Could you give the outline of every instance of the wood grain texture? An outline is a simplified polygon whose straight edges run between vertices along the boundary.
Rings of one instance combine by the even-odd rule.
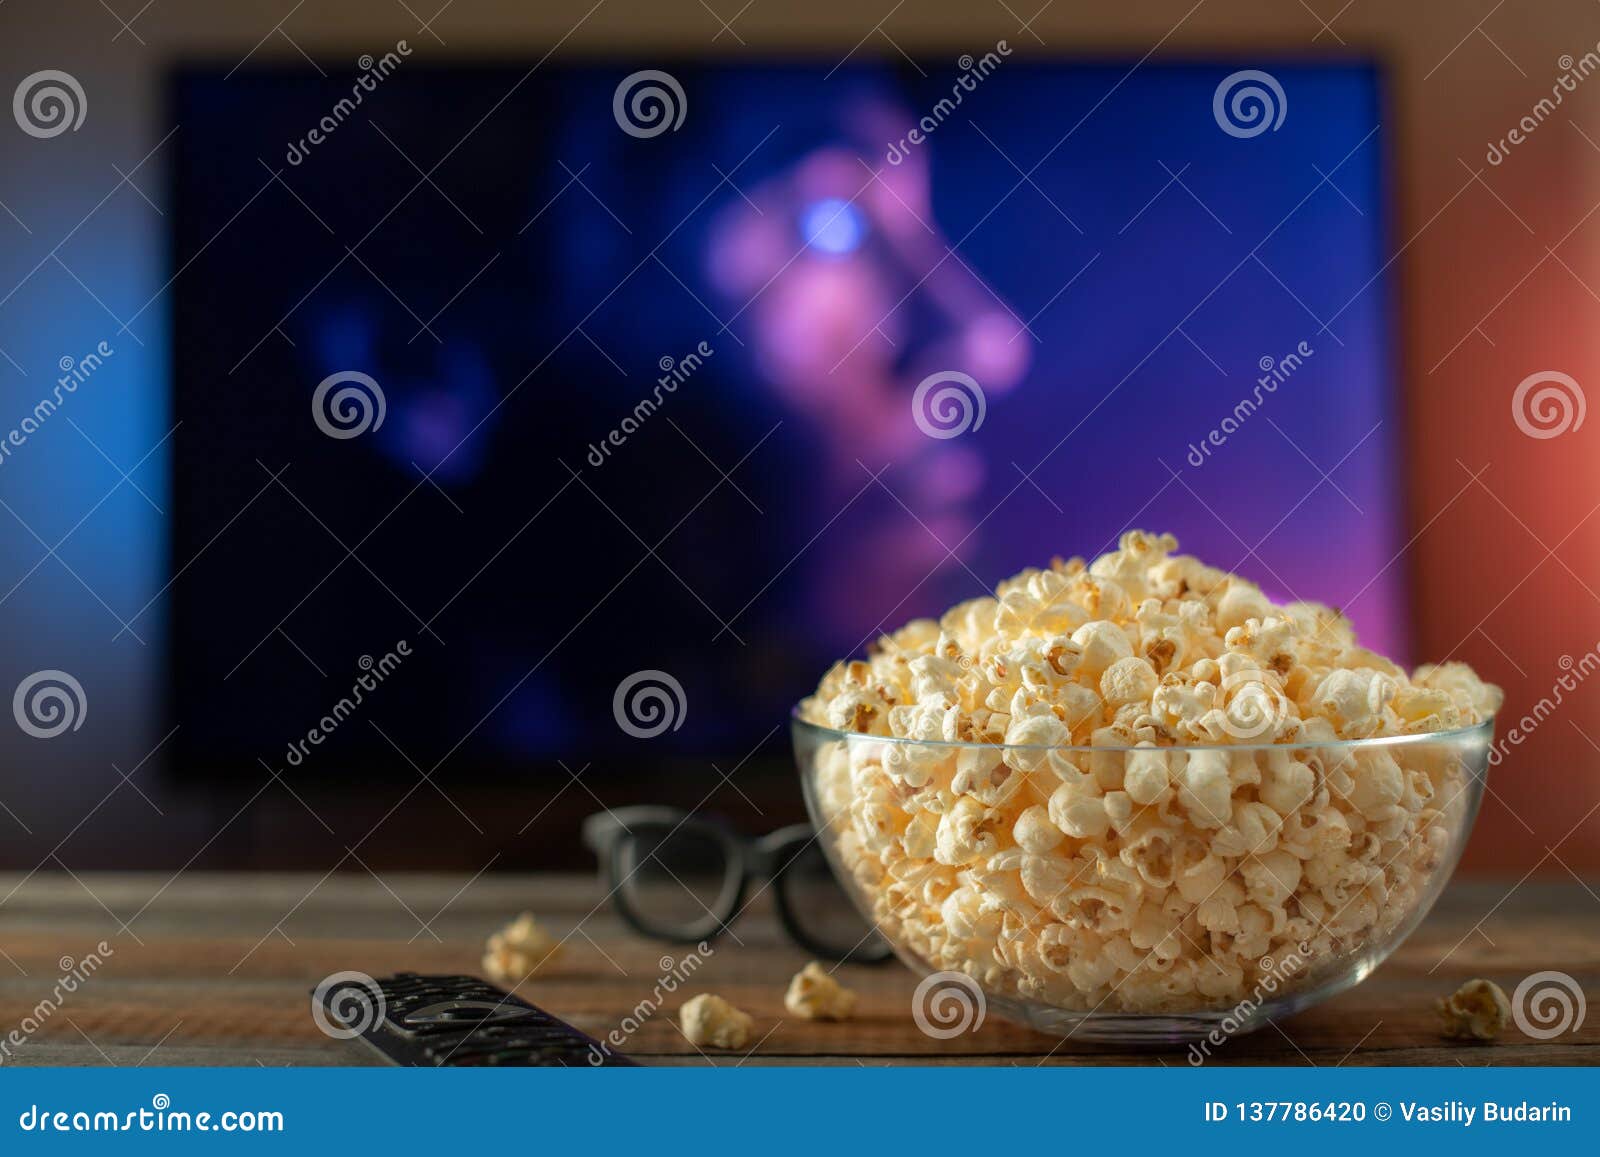
[[[567,941],[561,956],[521,990],[529,999],[599,1037],[632,1016],[683,949],[641,939],[623,928],[590,878],[301,875],[38,875],[1,877],[0,1041],[50,994],[64,966],[106,943],[112,952],[92,980],[66,998],[4,1063],[64,1065],[343,1065],[371,1063],[362,1049],[323,1037],[309,1017],[309,989],[333,971],[478,971],[484,936],[526,908]],[[1325,1004],[1224,1045],[1209,1064],[1600,1064],[1600,897],[1584,883],[1455,883],[1414,936],[1366,982]],[[783,988],[807,957],[785,941],[772,915],[758,904],[721,940],[693,978],[629,1035],[626,1052],[652,1064],[1188,1064],[1184,1049],[1112,1047],[1046,1037],[990,1017],[980,1030],[944,1042],[919,1032],[909,1014],[915,978],[900,965],[843,967],[839,976],[861,995],[856,1018],[831,1025],[793,1018],[782,1007]],[[1584,989],[1591,1012],[1581,1029],[1550,1041],[1533,1040],[1512,1027],[1494,1045],[1451,1042],[1439,1035],[1432,1002],[1474,976],[1495,980],[1510,992],[1525,975],[1549,968],[1571,973]],[[758,1044],[746,1054],[700,1053],[678,1033],[671,1014],[696,991],[716,991],[756,1017]]]

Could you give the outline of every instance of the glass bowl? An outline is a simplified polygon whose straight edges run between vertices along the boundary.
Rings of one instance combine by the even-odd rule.
[[[1091,1041],[1215,1042],[1311,1006],[1361,982],[1403,941],[1432,907],[1461,855],[1483,794],[1494,721],[1450,731],[1322,743],[1155,747],[1036,747],[898,739],[832,730],[803,720],[796,708],[791,732],[807,805],[830,864],[850,898],[911,968],[924,975],[913,1011],[920,1026],[937,1038],[985,1008],[1045,1033]]]

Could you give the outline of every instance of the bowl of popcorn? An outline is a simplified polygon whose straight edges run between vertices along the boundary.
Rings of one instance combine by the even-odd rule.
[[[1134,531],[1093,563],[1060,560],[1002,582],[996,592],[883,636],[865,658],[837,663],[795,711],[791,728],[808,806],[831,864],[853,900],[914,970],[953,976],[996,1012],[1045,1032],[1087,1040],[1192,1040],[1252,1029],[1332,996],[1364,979],[1428,913],[1459,858],[1481,801],[1500,690],[1456,662],[1410,672],[1358,645],[1348,619],[1318,603],[1273,604],[1253,582],[1176,553],[1176,539]]]

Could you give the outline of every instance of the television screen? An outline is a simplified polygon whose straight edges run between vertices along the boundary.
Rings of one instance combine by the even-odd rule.
[[[216,779],[273,769],[323,782],[396,774],[567,783],[561,764],[647,774],[667,760],[781,759],[787,712],[834,659],[860,653],[878,633],[981,593],[1023,567],[1110,548],[1126,527],[1175,531],[1185,549],[1258,579],[1270,594],[1342,605],[1374,647],[1404,655],[1396,440],[1379,78],[1360,63],[1274,65],[1282,119],[1251,125],[1227,65],[1025,60],[1008,53],[956,60],[729,63],[643,60],[435,69],[391,56],[358,71],[184,67],[173,84],[174,403],[171,694],[179,772]]]

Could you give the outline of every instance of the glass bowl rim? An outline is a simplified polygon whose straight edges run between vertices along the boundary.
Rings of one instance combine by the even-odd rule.
[[[1487,745],[1493,737],[1496,716],[1492,715],[1477,724],[1457,728],[1400,735],[1322,741],[1261,743],[1138,745],[1044,745],[999,744],[962,741],[927,740],[839,730],[811,722],[801,716],[801,703],[790,709],[791,725],[827,741],[864,741],[927,748],[945,748],[955,751],[965,749],[1054,751],[1110,754],[1143,751],[1174,752],[1209,751],[1241,752],[1318,750],[1323,751],[1355,750],[1428,743],[1475,741]]]

